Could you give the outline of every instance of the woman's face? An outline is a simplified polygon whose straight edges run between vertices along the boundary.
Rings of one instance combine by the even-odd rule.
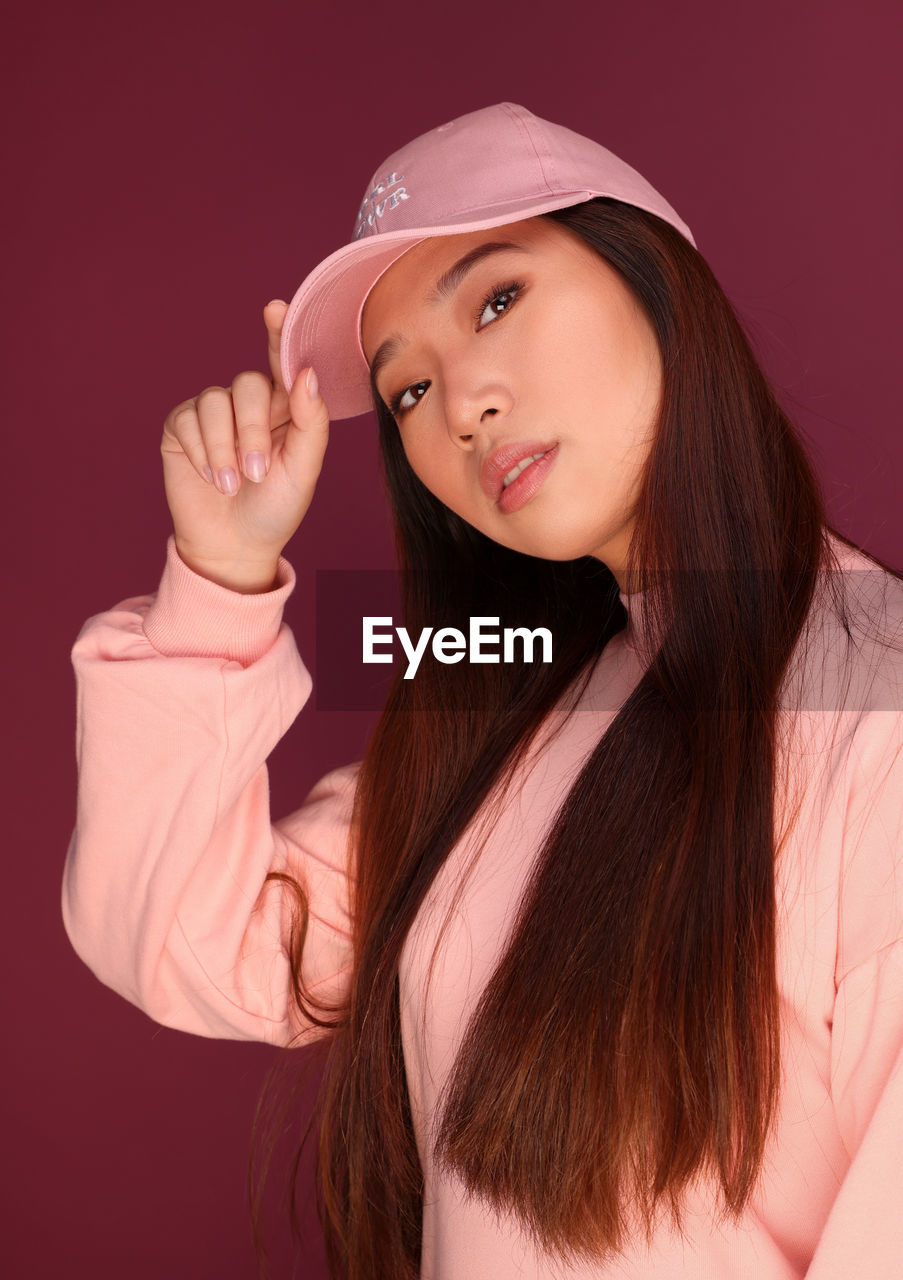
[[[593,554],[618,577],[626,559],[640,474],[651,444],[661,395],[663,365],[652,325],[619,274],[568,228],[536,217],[491,230],[425,240],[405,253],[376,281],[362,315],[362,345],[381,397],[393,411],[409,465],[434,495],[463,519],[502,545],[545,559],[566,560]]]

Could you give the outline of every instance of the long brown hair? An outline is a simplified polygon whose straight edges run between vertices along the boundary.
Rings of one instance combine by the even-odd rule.
[[[642,675],[576,778],[539,854],[504,952],[471,1020],[442,1099],[434,1158],[499,1212],[511,1211],[540,1245],[560,1255],[602,1257],[622,1249],[633,1230],[650,1234],[660,1208],[679,1225],[681,1198],[696,1175],[710,1176],[728,1214],[739,1214],[754,1189],[780,1091],[779,1014],[776,971],[775,812],[779,693],[829,552],[824,499],[803,445],[760,369],[738,318],[704,258],[678,231],[653,215],[608,198],[546,215],[593,247],[627,282],[655,327],[663,359],[663,395],[657,428],[642,478],[627,574],[638,589],[649,646]],[[355,853],[354,968],[347,1008],[327,1012],[328,1058],[319,1102],[321,1206],[331,1273],[346,1280],[413,1280],[419,1269],[423,1179],[412,1126],[400,1037],[398,978],[401,949],[434,877],[492,792],[511,776],[553,708],[590,676],[595,661],[626,620],[615,577],[600,561],[544,562],[495,544],[444,507],[410,471],[393,418],[374,389],[384,467],[395,520],[405,625],[413,635],[445,618],[484,614],[549,626],[556,641],[555,662],[533,667],[529,682],[516,664],[423,666],[411,682],[398,671],[360,770],[351,833]],[[302,986],[303,892],[294,885],[302,910],[290,945],[299,1011],[317,1013]]]

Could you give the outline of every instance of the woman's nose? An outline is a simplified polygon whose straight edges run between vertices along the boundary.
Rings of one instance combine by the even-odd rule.
[[[464,448],[474,448],[474,438],[482,431],[497,429],[498,424],[513,408],[514,398],[509,388],[499,381],[485,383],[476,389],[449,388],[446,398],[446,420],[449,434],[453,442]]]

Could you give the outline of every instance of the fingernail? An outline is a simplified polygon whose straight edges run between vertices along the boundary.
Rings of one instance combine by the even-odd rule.
[[[213,483],[214,479],[212,471],[208,463],[203,467],[203,473],[206,479],[211,483]]]
[[[234,470],[230,467],[225,467],[220,469],[219,474],[220,486],[224,493],[229,495],[234,494],[237,490],[237,478]]]
[[[245,471],[249,478],[254,481],[259,481],[263,480],[266,474],[265,460],[264,453],[257,451],[247,453],[245,461]]]
[[[306,380],[308,392],[311,399],[316,399],[318,394],[318,379],[312,366],[308,371]]]

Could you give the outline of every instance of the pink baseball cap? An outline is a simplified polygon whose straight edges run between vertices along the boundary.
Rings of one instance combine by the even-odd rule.
[[[565,127],[545,121],[518,104],[503,102],[465,115],[434,128],[390,155],[375,172],[364,194],[350,241],[321,262],[305,279],[292,298],[283,324],[280,355],[284,384],[291,389],[299,370],[311,364],[316,371],[321,392],[333,419],[351,418],[372,410],[369,370],[360,339],[361,314],[368,294],[381,275],[407,250],[429,237],[467,233],[499,226],[606,195],[653,213],[671,224],[696,246],[690,230],[664,198],[641,175],[607,149]]]

